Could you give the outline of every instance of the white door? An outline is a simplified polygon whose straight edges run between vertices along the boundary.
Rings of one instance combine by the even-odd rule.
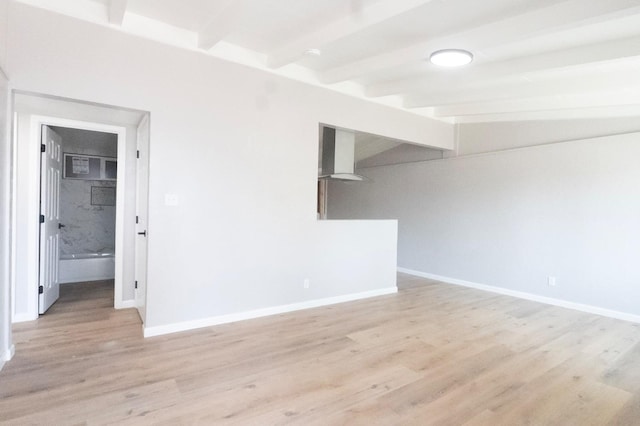
[[[148,188],[149,120],[147,115],[139,125],[137,131],[137,141],[136,194],[136,248],[135,271],[135,294],[136,306],[143,323],[145,322],[146,304],[147,264],[147,241],[148,231],[147,227],[148,207]]]
[[[59,298],[59,266],[60,244],[60,186],[62,170],[62,160],[61,137],[48,126],[42,126],[41,171],[40,208],[40,253],[39,282],[39,313],[43,314]]]

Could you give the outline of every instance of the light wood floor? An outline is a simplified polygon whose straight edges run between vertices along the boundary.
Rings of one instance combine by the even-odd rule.
[[[13,425],[26,424],[58,425],[71,424],[228,424],[251,425],[293,424],[308,425],[640,425],[640,325],[507,297],[400,275],[399,294],[143,340],[135,310],[113,311],[111,282],[64,287],[60,301],[39,321],[15,326],[16,357],[0,373],[0,422]]]

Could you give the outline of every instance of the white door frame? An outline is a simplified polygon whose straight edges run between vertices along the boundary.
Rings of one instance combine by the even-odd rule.
[[[143,241],[138,233],[135,240],[135,257],[134,278],[136,282],[136,287],[134,291],[134,297],[137,309],[144,326],[146,322],[147,276],[148,232],[148,214],[149,194],[148,189],[149,173],[148,160],[149,156],[150,128],[150,117],[147,113],[138,124],[136,141],[138,152],[136,163],[136,233],[140,231],[138,219],[141,219],[141,225],[143,225],[143,231],[147,232]],[[145,170],[146,175],[144,178],[145,184],[140,188],[141,170]],[[144,258],[140,259],[140,244],[144,244]],[[140,166],[140,161],[144,161],[147,166],[142,169]]]
[[[43,125],[111,133],[117,134],[117,156],[118,162],[116,192],[115,270],[114,291],[114,308],[119,309],[133,307],[133,303],[123,303],[122,297],[123,293],[124,269],[124,224],[126,176],[126,127],[40,115],[31,115],[29,141],[18,141],[18,143],[29,143],[36,147],[40,147],[41,130]],[[29,232],[29,234],[20,238],[28,238],[30,257],[28,261],[28,267],[37,278],[39,270],[38,254],[39,244],[39,232]],[[25,320],[38,318],[38,289],[36,285],[28,291],[28,310]],[[31,191],[30,197],[35,197],[29,205],[29,216],[34,218],[33,222],[39,229],[39,223],[36,223],[40,213],[39,202],[39,191]],[[29,151],[33,154],[29,160],[36,170],[40,170],[40,150],[33,149]],[[12,279],[12,295],[16,292],[16,282]],[[38,189],[41,178],[39,174],[35,178],[38,182]]]

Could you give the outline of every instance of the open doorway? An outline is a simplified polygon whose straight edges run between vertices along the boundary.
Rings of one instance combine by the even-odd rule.
[[[136,285],[140,271],[146,272],[146,228],[140,236],[139,222],[146,224],[147,176],[140,185],[138,169],[148,170],[148,113],[139,111],[31,94],[14,93],[14,141],[12,160],[12,254],[11,259],[12,315],[13,322],[33,320],[57,299],[60,282],[83,282],[113,279],[113,304],[116,309],[137,307],[143,323],[147,293],[141,295]],[[42,150],[43,143],[59,154],[52,163]],[[97,227],[89,221],[90,216],[98,217],[103,223]],[[48,175],[59,176],[57,184],[47,181]],[[64,197],[71,198],[71,205],[64,205]],[[93,144],[82,143],[93,139]],[[144,283],[138,287],[146,290]]]
[[[114,133],[100,132],[74,128],[43,125],[42,130],[40,204],[41,208],[39,285],[39,313],[44,314],[59,297],[58,285],[67,287],[66,292],[71,291],[71,286],[83,283],[92,283],[97,291],[103,292],[106,287],[114,288],[115,266],[116,204],[118,135]],[[90,297],[92,286],[88,285],[81,294]]]
[[[344,194],[353,194],[355,188],[369,188],[376,183],[366,175],[374,168],[416,162],[439,160],[445,155],[443,150],[359,131],[320,123],[319,130],[318,180],[317,193],[317,216],[318,220],[347,219],[374,219],[362,216],[361,206],[354,202],[353,197],[345,197]]]

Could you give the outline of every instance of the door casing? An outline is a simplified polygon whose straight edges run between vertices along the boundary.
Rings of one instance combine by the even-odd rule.
[[[102,132],[113,133],[117,135],[118,145],[118,165],[116,191],[116,221],[114,303],[114,307],[118,309],[134,307],[135,300],[122,301],[124,278],[124,235],[125,189],[128,184],[126,177],[127,151],[127,131],[126,127],[93,122],[81,121],[41,115],[32,115],[29,124],[30,130],[30,141],[17,141],[17,143],[28,143],[32,145],[30,162],[39,168],[41,131],[43,126],[55,126]],[[29,256],[26,267],[31,271],[30,277],[38,277],[39,268],[38,253],[40,241],[39,236],[39,192],[31,189],[29,195],[32,199],[28,206],[29,216],[34,218],[32,230],[25,236],[12,235],[13,242],[20,238],[27,238]],[[12,294],[15,294],[17,285],[29,285],[27,296],[28,312],[19,318],[14,317],[13,322],[38,319],[38,285],[37,280],[30,280],[26,283],[17,283],[12,279]],[[34,185],[28,185],[31,188],[39,187],[40,174],[32,178],[38,182]],[[17,227],[12,226],[13,233]],[[10,275],[15,278],[15,272]],[[15,267],[15,262],[10,266]]]
[[[149,181],[148,166],[150,134],[150,126],[149,117],[147,114],[138,125],[136,143],[137,143],[136,176],[136,226],[135,253],[136,258],[134,275],[136,284],[134,291],[136,306],[143,324],[146,322],[146,301],[148,234],[148,185]],[[144,231],[144,235],[140,234]]]

